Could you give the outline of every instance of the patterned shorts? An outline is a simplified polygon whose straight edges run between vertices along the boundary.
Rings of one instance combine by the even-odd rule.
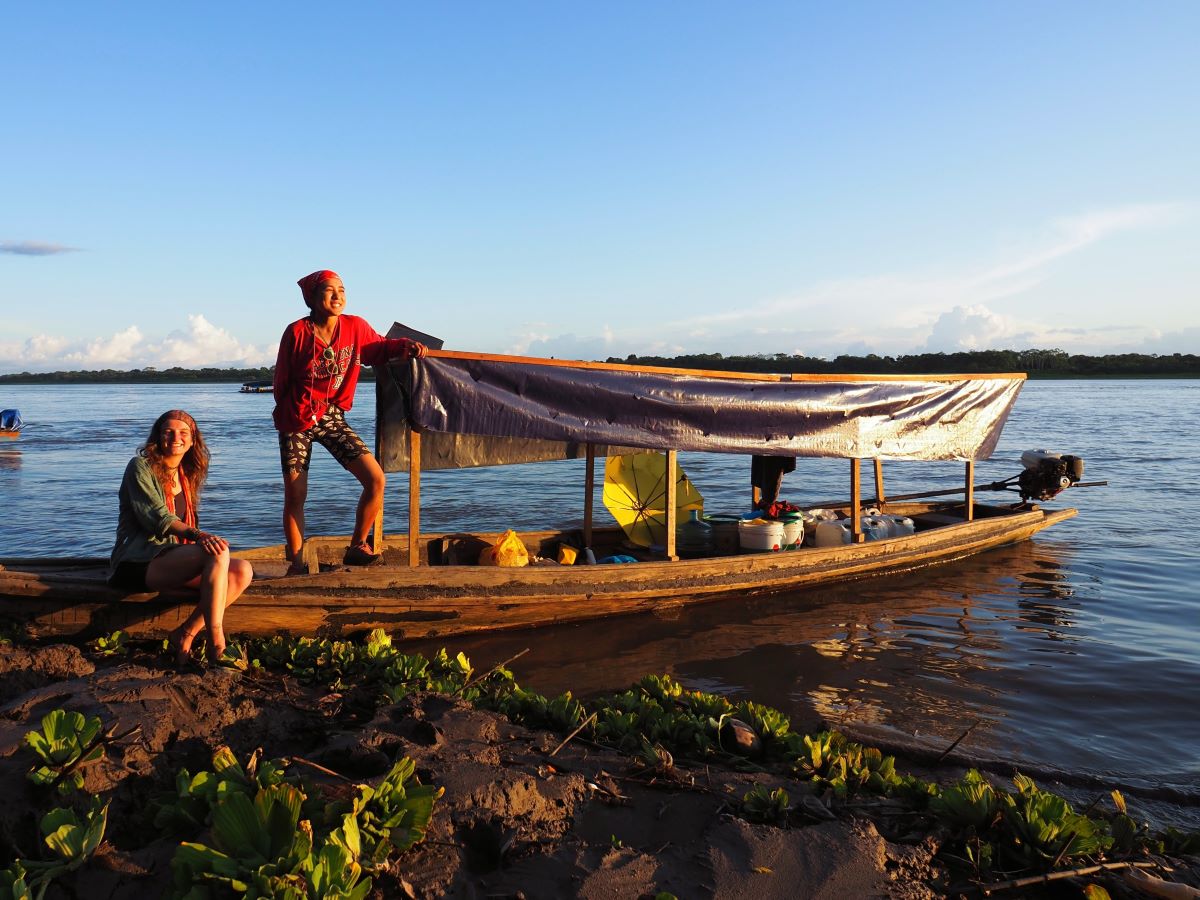
[[[343,410],[331,404],[318,422],[308,430],[296,433],[279,432],[279,443],[281,463],[284,474],[307,472],[310,464],[313,440],[323,445],[344,468],[348,468],[351,462],[370,452],[366,445],[345,420]]]

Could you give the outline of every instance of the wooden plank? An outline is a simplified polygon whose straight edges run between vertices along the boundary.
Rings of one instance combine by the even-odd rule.
[[[305,569],[308,575],[316,575],[320,573],[319,560],[316,545],[310,541],[306,540],[302,545],[300,558]]]
[[[882,459],[874,458],[874,466],[876,501],[882,513],[886,501],[884,491],[884,487],[882,463]]]
[[[965,511],[965,518],[968,522],[974,520],[974,483],[975,465],[974,460],[968,460],[965,465],[965,476],[966,480],[965,501],[964,507]]]
[[[852,539],[855,543],[865,543],[865,535],[862,530],[861,515],[862,500],[861,495],[861,460],[854,457],[851,461],[851,505]]]
[[[595,461],[595,445],[589,441],[586,446],[584,514],[583,533],[583,543],[585,548],[592,547],[593,512],[595,479],[594,465]]]
[[[678,489],[677,485],[678,459],[678,451],[669,449],[666,453],[666,521],[665,554],[668,560],[675,561],[679,559],[676,553],[677,507],[676,509]]]
[[[408,443],[409,459],[409,498],[408,521],[408,564],[410,568],[417,568],[420,564],[420,485],[421,463],[421,434],[417,428],[413,427],[409,429]]]
[[[591,370],[707,377],[740,380],[771,382],[783,381],[821,383],[860,382],[920,382],[924,381],[951,382],[978,380],[1026,380],[1026,373],[898,375],[822,374],[788,374],[752,373],[667,367],[640,366],[576,360],[566,360],[461,351],[438,350],[430,349],[426,356],[433,358],[485,361],[573,368]]]

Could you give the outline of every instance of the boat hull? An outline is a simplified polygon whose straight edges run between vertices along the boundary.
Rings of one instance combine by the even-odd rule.
[[[1046,527],[1076,515],[1075,509],[1014,511],[998,507],[977,507],[978,519],[956,522],[928,504],[904,512],[939,521],[911,536],[841,547],[620,565],[501,568],[471,565],[389,565],[364,569],[335,568],[312,575],[282,578],[282,547],[265,548],[237,553],[255,565],[257,578],[227,615],[226,628],[231,632],[264,637],[277,634],[342,636],[381,627],[399,639],[424,639],[539,626],[645,612],[906,571],[959,558],[1026,539]],[[122,629],[137,637],[162,637],[180,623],[194,606],[194,598],[146,594],[126,595],[102,584],[102,561],[91,559],[43,560],[0,560],[0,615],[22,622],[33,637],[92,636]],[[404,537],[388,540],[396,560],[408,555]]]

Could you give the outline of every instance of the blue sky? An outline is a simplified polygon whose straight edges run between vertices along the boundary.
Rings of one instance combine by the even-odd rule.
[[[0,143],[0,272],[9,293],[0,313],[0,370],[271,363],[282,327],[305,313],[294,280],[315,268],[337,268],[347,284],[348,308],[384,331],[395,319],[444,338],[448,348],[585,358],[680,352],[897,353],[999,347],[1058,347],[1073,352],[1200,352],[1200,188],[1196,155],[1200,140],[1200,3],[837,4],[611,3],[589,5],[510,2],[443,4],[25,4],[5,11],[5,138]]]

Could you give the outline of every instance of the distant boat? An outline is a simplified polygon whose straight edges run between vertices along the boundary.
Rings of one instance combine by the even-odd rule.
[[[270,381],[252,381],[243,383],[239,392],[244,393],[271,393],[273,389],[273,383]]]
[[[7,438],[17,438],[24,423],[19,410],[15,409],[5,409],[0,411],[0,437]]]

